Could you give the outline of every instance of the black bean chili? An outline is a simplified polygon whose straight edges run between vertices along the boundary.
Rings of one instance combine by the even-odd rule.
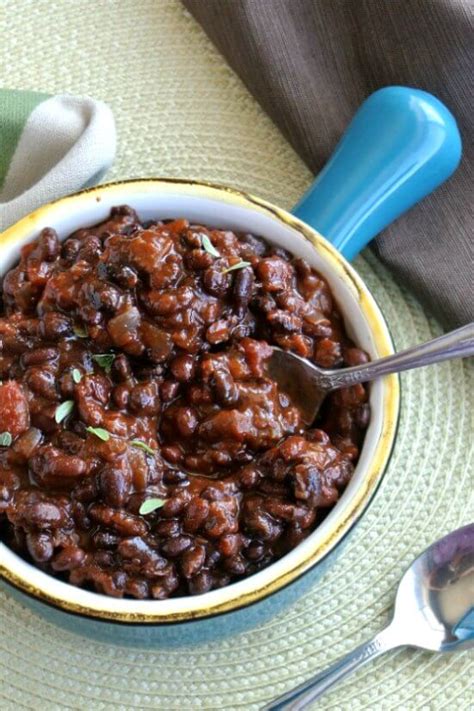
[[[110,595],[162,599],[171,596],[203,593],[258,571],[294,547],[312,531],[336,502],[352,474],[369,416],[366,388],[357,385],[330,395],[314,429],[305,429],[297,409],[265,374],[265,362],[274,343],[326,367],[352,365],[368,359],[348,338],[326,281],[304,262],[254,236],[192,225],[185,219],[142,224],[132,208],[117,207],[106,222],[75,232],[61,244],[54,230],[44,229],[37,240],[22,249],[20,263],[4,277],[0,307],[0,536],[5,543],[40,568],[71,583]]]

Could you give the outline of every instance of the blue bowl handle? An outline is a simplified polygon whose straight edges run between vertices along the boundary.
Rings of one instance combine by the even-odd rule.
[[[294,210],[294,214],[321,233],[349,260],[356,256],[365,245],[390,223],[442,183],[453,173],[460,161],[462,146],[456,122],[449,110],[436,98],[423,91],[406,87],[392,86],[375,91],[361,106],[338,145],[332,157]]]

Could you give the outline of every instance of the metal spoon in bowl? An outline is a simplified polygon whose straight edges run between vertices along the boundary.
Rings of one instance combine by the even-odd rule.
[[[303,421],[308,425],[312,424],[327,393],[340,388],[369,381],[384,375],[396,373],[453,358],[474,356],[474,322],[441,336],[388,357],[352,367],[336,370],[323,369],[294,354],[275,347],[267,365],[268,374],[290,398],[292,402],[301,412]]]
[[[403,646],[411,646],[438,652],[445,652],[474,647],[474,524],[470,524],[449,534],[432,545],[414,561],[402,578],[397,591],[393,618],[389,625],[370,641],[360,646],[330,667],[264,707],[263,711],[303,711],[338,681],[370,660],[389,650]]]

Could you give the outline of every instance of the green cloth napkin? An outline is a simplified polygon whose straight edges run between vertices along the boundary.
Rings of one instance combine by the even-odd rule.
[[[41,205],[66,194],[98,181],[111,164],[115,156],[116,138],[114,118],[109,108],[103,103],[88,97],[78,97],[67,95],[50,96],[41,93],[0,89],[0,231]]]

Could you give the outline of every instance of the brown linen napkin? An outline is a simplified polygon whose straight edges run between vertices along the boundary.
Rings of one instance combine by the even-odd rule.
[[[471,235],[474,225],[472,202],[473,87],[472,72],[473,0],[289,0],[182,0],[187,7],[308,165],[316,173],[321,169],[359,105],[373,91],[385,85],[408,85],[429,91],[445,102],[457,119],[463,139],[464,157],[455,176],[376,239],[375,250],[399,280],[408,285],[431,311],[449,328],[474,320],[473,264]]]

